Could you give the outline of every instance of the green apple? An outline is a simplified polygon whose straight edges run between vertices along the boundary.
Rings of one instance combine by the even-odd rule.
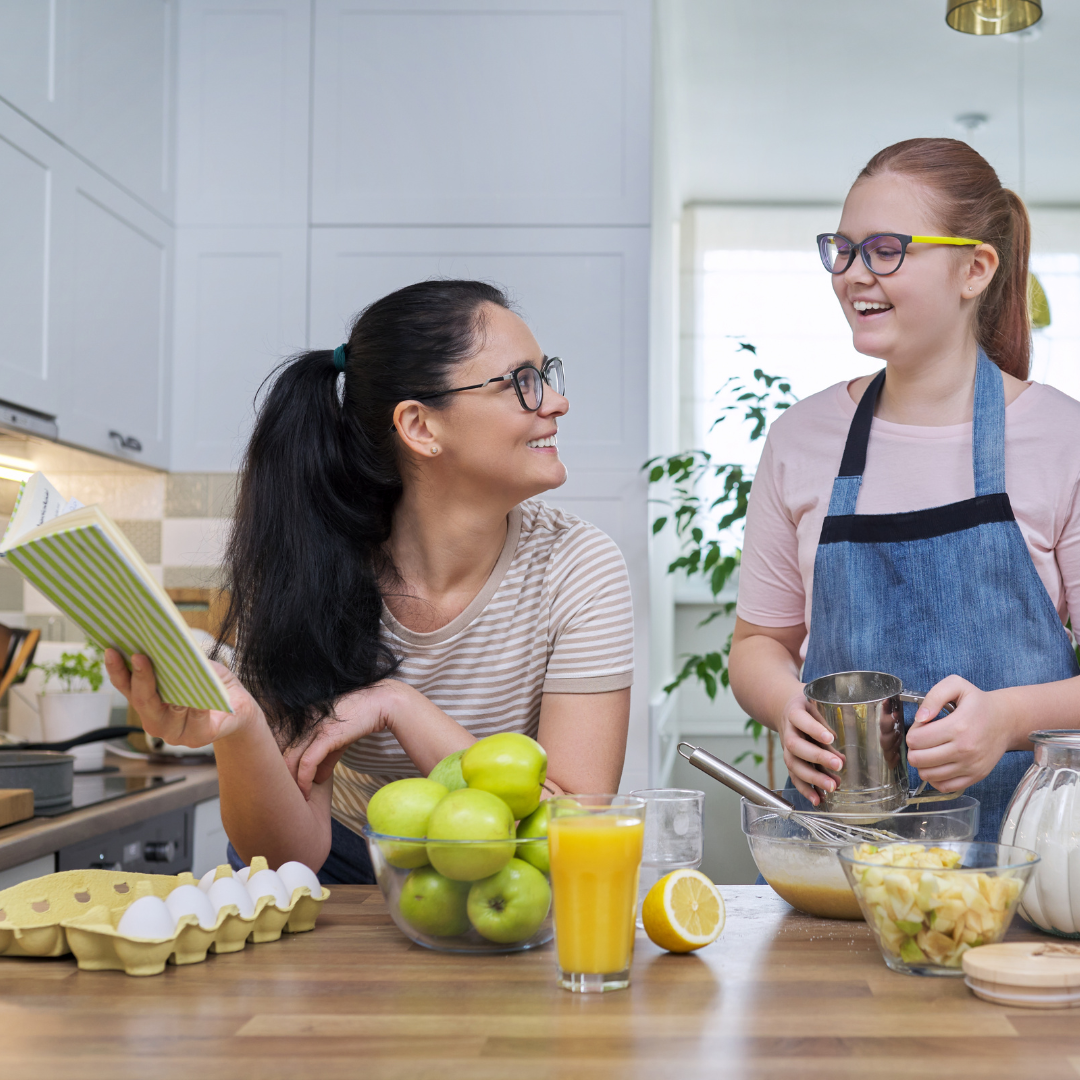
[[[367,821],[374,832],[395,837],[426,837],[429,818],[436,807],[448,794],[447,788],[442,784],[423,778],[406,778],[384,785],[370,799],[367,810]],[[425,845],[379,841],[379,848],[387,862],[396,867],[409,869],[427,865],[428,859]]]
[[[427,828],[427,854],[430,861],[441,874],[458,881],[473,881],[488,877],[503,868],[514,855],[514,819],[509,807],[499,798],[483,790],[464,788],[446,795],[432,813]],[[435,843],[441,841],[494,841],[490,843]]]
[[[543,801],[533,813],[519,822],[516,832],[517,839],[524,839],[541,837],[546,838],[548,834],[550,815],[550,801]],[[516,858],[526,861],[545,874],[550,874],[549,848],[546,839],[542,842],[538,841],[527,844],[518,844],[516,851]]]
[[[459,790],[467,786],[462,774],[461,760],[466,750],[460,750],[444,758],[434,767],[429,775],[429,779],[442,784],[450,791]]]
[[[474,883],[468,893],[467,907],[468,917],[472,924],[482,936],[497,943],[508,944],[519,942],[531,937],[539,928],[548,914],[551,902],[551,888],[545,877],[535,866],[514,857],[502,870],[490,877]]]
[[[547,769],[547,754],[538,742],[521,733],[503,732],[481,739],[466,750],[461,762],[463,777],[470,788],[482,790],[498,796],[509,806],[515,819],[526,818],[538,807]]]
[[[428,865],[411,871],[403,884],[399,904],[400,913],[415,931],[434,936],[457,936],[467,932],[470,924],[467,912],[467,902],[470,885],[447,878]]]

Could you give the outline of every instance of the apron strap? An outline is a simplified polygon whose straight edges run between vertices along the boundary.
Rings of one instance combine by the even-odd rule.
[[[1005,424],[1004,382],[1002,373],[979,346],[975,387],[972,438],[975,496],[980,496],[1005,492],[1005,459],[1004,454]]]
[[[829,517],[851,515],[855,513],[858,494],[865,465],[867,449],[876,402],[885,380],[885,368],[874,377],[863,393],[850,426],[839,472],[834,481],[828,512]]]
[[[973,411],[972,448],[975,494],[981,496],[1006,492],[1004,446],[1005,420],[1004,385],[1001,371],[979,346],[978,353]],[[829,517],[854,515],[862,478],[875,406],[885,379],[885,369],[876,375],[862,395],[850,426],[839,472],[834,481],[828,512]]]

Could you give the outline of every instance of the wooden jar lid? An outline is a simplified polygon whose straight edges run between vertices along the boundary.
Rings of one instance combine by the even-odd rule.
[[[1061,942],[1020,942],[982,946],[970,950],[962,957],[967,986],[978,996],[994,1003],[1035,1008],[1057,1008],[1080,1007],[1080,945]]]

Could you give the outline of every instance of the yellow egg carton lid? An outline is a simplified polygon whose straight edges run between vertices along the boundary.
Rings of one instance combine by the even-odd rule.
[[[178,885],[198,885],[192,874],[160,875],[90,869],[61,872],[33,879],[0,892],[0,957],[59,957],[73,952],[82,970],[123,970],[131,976],[162,973],[167,962],[186,964],[204,961],[208,953],[241,951],[247,942],[262,943],[277,940],[282,932],[297,933],[311,930],[329,893],[324,886],[316,899],[306,885],[294,888],[287,908],[280,908],[269,895],[257,899],[252,917],[244,918],[236,905],[227,904],[218,910],[214,927],[202,928],[195,915],[181,915],[170,938],[139,938],[121,935],[117,928],[128,905],[147,895],[164,900]],[[256,857],[251,862],[251,874],[268,868],[266,858]],[[218,866],[213,880],[234,875],[230,866]]]

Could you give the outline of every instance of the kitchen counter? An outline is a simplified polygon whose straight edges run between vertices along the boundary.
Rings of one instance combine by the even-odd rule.
[[[55,817],[38,817],[0,828],[0,870],[19,865],[63,848],[164,813],[217,797],[218,793],[217,771],[213,764],[194,764],[158,765],[140,761],[109,758],[119,765],[119,776],[127,774],[181,776],[184,782],[174,783],[157,790],[137,793]]]
[[[303,1079],[494,1080],[725,1078],[988,1078],[1080,1077],[1080,1010],[1040,1011],[998,1007],[976,999],[959,979],[917,978],[887,970],[865,924],[821,920],[796,913],[765,886],[724,886],[729,921],[719,942],[687,957],[663,953],[639,932],[630,990],[603,995],[577,996],[555,987],[553,945],[525,954],[477,957],[434,953],[412,944],[395,929],[376,887],[337,886],[313,931],[142,979],[115,972],[80,972],[71,958],[51,961],[0,959],[0,1073],[8,1080],[80,1080]],[[1017,919],[1009,939],[1040,938]]]

